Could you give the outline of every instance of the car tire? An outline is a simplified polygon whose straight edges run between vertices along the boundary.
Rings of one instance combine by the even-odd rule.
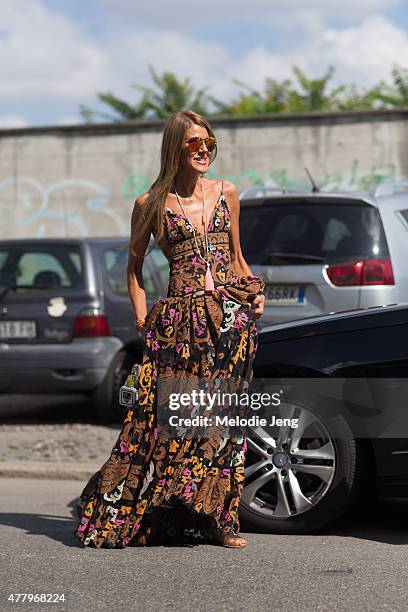
[[[93,405],[98,419],[102,422],[122,422],[126,416],[128,409],[119,404],[119,393],[120,387],[124,384],[129,373],[133,365],[137,360],[136,356],[131,354],[124,350],[117,353],[112,362],[104,381],[93,391],[92,398]]]
[[[318,531],[339,519],[350,508],[362,487],[365,470],[365,453],[363,445],[354,436],[347,422],[341,414],[335,414],[328,417],[322,412],[312,414],[320,423],[327,433],[328,442],[324,445],[325,449],[333,449],[333,473],[330,481],[323,483],[326,488],[321,489],[322,493],[308,506],[309,500],[313,500],[313,495],[309,496],[305,495],[299,477],[308,476],[318,481],[318,476],[299,472],[300,464],[288,462],[285,476],[279,475],[280,483],[276,482],[274,493],[268,495],[267,487],[273,488],[273,472],[276,468],[275,478],[277,482],[279,471],[271,460],[269,482],[267,472],[268,463],[262,467],[263,471],[257,475],[255,470],[254,453],[250,448],[255,446],[262,447],[262,441],[248,431],[248,445],[245,486],[240,506],[240,515],[245,525],[258,531],[287,534],[304,534]],[[300,505],[304,504],[305,508],[298,512],[294,502],[287,511],[288,501],[297,497]],[[295,408],[299,413],[309,411],[309,417],[312,413],[308,407],[297,402]],[[285,504],[279,503],[280,509],[285,506],[278,517],[274,514],[278,506],[279,495],[285,499]],[[255,494],[257,477],[259,483],[266,482]],[[328,471],[332,464],[329,459],[324,459]],[[272,459],[279,450],[278,446],[271,455]],[[319,465],[315,464],[312,470],[318,470]],[[319,447],[313,452],[318,456]],[[302,467],[311,470],[310,465]],[[322,471],[327,470],[324,465]]]

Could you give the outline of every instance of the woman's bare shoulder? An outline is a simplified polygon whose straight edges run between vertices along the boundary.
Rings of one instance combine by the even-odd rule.
[[[223,183],[223,188],[224,194],[229,195],[233,195],[237,194],[237,189],[234,183],[228,180],[224,180]]]
[[[228,180],[224,180],[223,185],[223,193],[225,197],[229,207],[230,211],[239,211],[240,207],[239,197],[238,193],[237,188],[234,183]]]
[[[231,181],[220,178],[218,179],[211,179],[207,178],[208,183],[208,189],[219,193],[223,192],[225,196],[229,194],[232,195],[238,192],[236,187]]]
[[[145,202],[150,194],[150,192],[148,191],[144,192],[144,193],[137,197],[134,203],[136,207],[142,207]]]

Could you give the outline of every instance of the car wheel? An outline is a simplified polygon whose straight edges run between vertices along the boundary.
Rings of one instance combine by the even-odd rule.
[[[103,382],[94,390],[92,398],[95,411],[100,420],[106,422],[120,422],[125,419],[128,409],[119,404],[119,393],[120,387],[124,384],[133,364],[135,363],[136,357],[124,351],[120,351],[115,357]]]
[[[248,428],[245,485],[240,507],[240,515],[251,527],[277,533],[308,533],[319,529],[338,519],[349,507],[356,497],[362,482],[364,454],[345,419],[339,414],[328,417],[320,412],[313,411],[303,404],[281,404],[279,412],[282,418],[298,419],[297,429],[286,425],[266,430],[260,427]]]

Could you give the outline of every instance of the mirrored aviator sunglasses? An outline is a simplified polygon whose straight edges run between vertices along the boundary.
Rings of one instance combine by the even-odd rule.
[[[188,147],[191,152],[197,152],[201,147],[205,143],[207,150],[210,152],[214,151],[217,145],[217,139],[213,136],[208,136],[207,138],[203,138],[196,136],[186,141]]]

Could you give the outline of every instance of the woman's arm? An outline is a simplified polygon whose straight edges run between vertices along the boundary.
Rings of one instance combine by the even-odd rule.
[[[230,210],[231,216],[230,239],[230,244],[231,262],[236,273],[239,277],[247,275],[253,275],[242,253],[240,239],[240,228],[239,224],[240,204],[237,189],[230,181],[224,181],[224,191]],[[258,317],[262,315],[264,310],[265,295],[261,294],[255,297],[253,304],[256,305],[254,312]]]
[[[147,303],[142,271],[144,261],[144,257],[149,243],[151,229],[141,234],[139,229],[141,216],[143,205],[148,195],[147,191],[136,199],[131,217],[131,234],[128,253],[127,277],[128,281],[128,291],[135,315],[135,319],[145,318],[147,313]],[[131,253],[130,243],[134,243],[134,250],[135,254]]]

